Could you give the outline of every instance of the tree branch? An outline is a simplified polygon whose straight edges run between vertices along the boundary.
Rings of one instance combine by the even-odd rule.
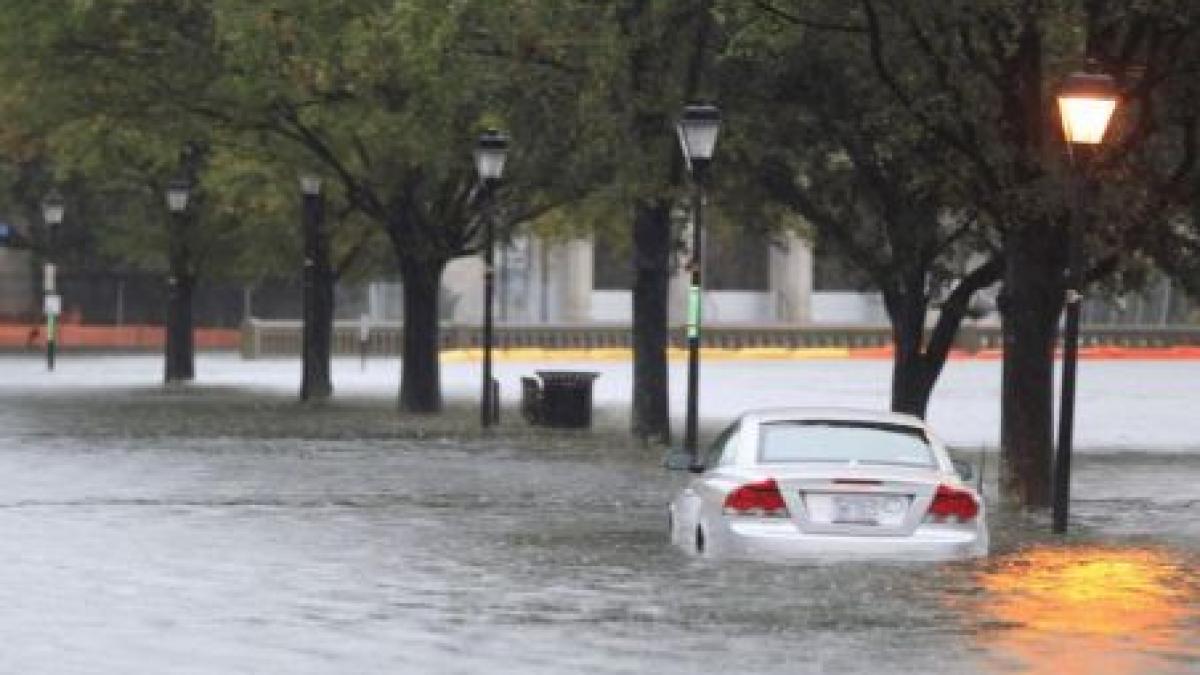
[[[776,18],[791,24],[817,30],[859,34],[867,31],[865,26],[832,22],[806,17],[783,10],[768,0],[754,0],[753,4],[759,9]]]

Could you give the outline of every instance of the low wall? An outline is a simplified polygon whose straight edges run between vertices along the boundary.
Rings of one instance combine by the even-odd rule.
[[[859,350],[884,349],[891,346],[890,328],[885,327],[835,326],[706,326],[702,333],[702,345],[709,349],[786,349],[843,348]],[[631,347],[631,332],[627,325],[506,325],[495,326],[493,344],[496,349],[627,349]],[[1200,327],[1099,327],[1085,327],[1080,342],[1082,347],[1161,348],[1200,346]],[[241,347],[244,358],[295,356],[301,352],[301,325],[300,321],[274,321],[252,320],[243,325]],[[377,323],[370,327],[367,352],[372,355],[396,356],[400,354],[402,325],[398,323]],[[969,327],[961,330],[955,345],[959,351],[968,353],[1000,349],[1003,341],[998,327]],[[440,332],[440,345],[443,350],[479,348],[482,343],[482,329],[478,326],[444,324]],[[356,321],[335,323],[333,352],[341,355],[359,354],[360,324]],[[671,329],[671,344],[676,347],[685,346],[683,327]]]
[[[719,350],[776,350],[849,349],[862,356],[890,356],[891,339],[888,327],[822,326],[709,326],[702,332],[703,347]],[[506,325],[495,326],[494,346],[499,350],[543,349],[548,350],[628,350],[631,346],[631,331],[624,325]],[[301,322],[251,320],[240,329],[196,328],[195,343],[197,350],[240,350],[245,358],[296,356],[300,354]],[[1200,326],[1168,327],[1088,326],[1081,333],[1080,344],[1085,353],[1102,354],[1109,350],[1166,350],[1181,354],[1200,347]],[[139,325],[103,326],[66,323],[59,326],[59,346],[66,350],[162,350],[165,336],[162,326]],[[0,350],[41,350],[45,343],[45,325],[19,324],[0,324]],[[1000,351],[1003,342],[998,327],[969,327],[961,330],[956,343],[956,353],[984,355]],[[372,324],[367,348],[370,355],[399,356],[401,349],[402,325],[398,323]],[[482,346],[482,332],[479,326],[445,324],[439,335],[442,350],[472,350]],[[349,355],[360,353],[358,321],[335,323],[334,354]],[[686,345],[682,327],[671,329],[671,344],[678,349]]]

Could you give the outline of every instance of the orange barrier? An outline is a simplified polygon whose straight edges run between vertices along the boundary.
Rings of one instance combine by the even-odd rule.
[[[872,360],[876,359],[889,360],[893,357],[894,351],[893,347],[889,346],[875,347],[848,348],[849,358],[853,359]]]
[[[1149,360],[1185,360],[1200,359],[1200,346],[1143,347],[1108,347],[1085,347],[1080,350],[1080,359],[1102,359],[1117,360],[1126,359]]]
[[[66,323],[59,326],[58,343],[61,348],[110,349],[161,349],[166,341],[164,327],[143,325],[109,326],[82,325]],[[45,325],[16,324],[0,325],[0,348],[40,348],[45,346]],[[195,349],[236,349],[240,346],[240,329],[210,328],[197,328],[194,332]]]

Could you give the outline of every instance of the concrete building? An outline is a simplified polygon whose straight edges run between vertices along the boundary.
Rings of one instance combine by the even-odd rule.
[[[790,232],[772,242],[750,240],[737,255],[723,256],[731,247],[709,245],[703,312],[707,324],[794,325],[823,324],[882,325],[887,323],[877,294],[850,290],[827,290],[814,288],[814,254],[808,243]],[[613,252],[612,247],[591,237],[549,242],[532,236],[521,236],[497,252],[497,322],[513,324],[628,324],[632,318],[631,269],[628,253]],[[450,263],[443,280],[443,317],[448,321],[470,323],[482,320],[482,262],[477,258],[463,258]],[[682,324],[687,277],[681,268],[672,277],[671,320]]]

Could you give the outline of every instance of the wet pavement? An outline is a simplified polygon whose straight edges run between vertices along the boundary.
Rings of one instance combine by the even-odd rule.
[[[993,513],[993,557],[972,563],[780,565],[693,560],[665,545],[665,504],[682,479],[657,468],[657,457],[614,433],[531,433],[511,418],[490,438],[474,433],[474,408],[454,409],[440,417],[401,417],[386,397],[348,397],[318,408],[302,408],[289,396],[212,385],[167,392],[151,386],[24,389],[9,382],[0,391],[0,586],[0,673],[513,673],[904,672],[1198,672],[1200,656],[1200,452],[1089,454],[1080,458],[1075,486],[1077,531],[1065,544],[1044,534],[1045,521]]]

